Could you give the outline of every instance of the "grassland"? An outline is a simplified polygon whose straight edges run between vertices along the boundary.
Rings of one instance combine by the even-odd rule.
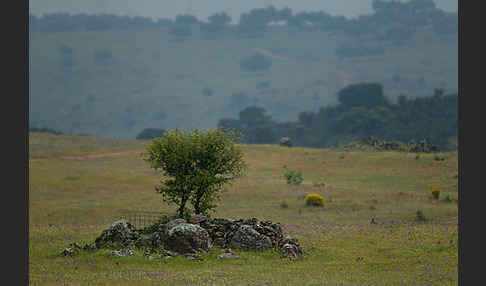
[[[248,173],[226,189],[214,217],[239,218],[255,217],[259,219],[281,222],[285,232],[298,238],[306,251],[302,260],[291,262],[280,258],[278,253],[271,251],[261,253],[237,252],[243,259],[232,261],[219,261],[216,257],[222,251],[217,249],[202,256],[204,261],[196,262],[177,257],[161,261],[149,261],[138,251],[134,257],[109,259],[106,250],[100,250],[69,258],[60,256],[60,252],[71,242],[87,243],[92,241],[125,209],[138,209],[174,212],[176,207],[164,204],[154,189],[160,178],[136,153],[110,157],[102,157],[74,160],[62,156],[75,154],[82,155],[81,146],[90,144],[89,154],[119,151],[120,143],[106,139],[96,141],[92,138],[81,136],[75,138],[64,135],[52,137],[33,132],[30,136],[31,149],[45,159],[29,161],[29,279],[31,285],[175,285],[458,285],[458,220],[457,153],[442,153],[443,161],[435,160],[435,154],[411,154],[395,152],[368,152],[333,149],[287,148],[274,145],[243,145],[245,159],[249,166]],[[315,192],[325,197],[326,203],[324,208],[304,206],[304,195]],[[288,169],[302,172],[305,181],[299,186],[287,185],[283,175]],[[127,141],[122,144],[125,148],[141,149],[147,141]],[[430,189],[433,185],[441,190],[441,200],[431,198]],[[424,223],[416,220],[416,210],[421,210],[427,219]],[[53,155],[53,146],[64,146]],[[442,200],[447,195],[453,200],[448,202]],[[369,224],[373,216],[378,224]]]

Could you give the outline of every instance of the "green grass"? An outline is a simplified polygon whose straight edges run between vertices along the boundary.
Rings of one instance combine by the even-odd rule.
[[[242,260],[220,261],[215,257],[222,251],[218,249],[203,255],[204,262],[188,261],[181,257],[159,261],[148,261],[139,250],[134,257],[107,259],[108,250],[99,250],[70,258],[60,256],[61,251],[71,242],[87,243],[92,241],[117,218],[123,209],[146,209],[175,213],[176,207],[164,204],[153,188],[160,180],[159,175],[135,154],[80,160],[63,159],[55,156],[40,160],[30,160],[29,167],[29,277],[31,285],[105,285],[114,283],[120,285],[457,285],[458,246],[457,205],[457,153],[441,153],[446,161],[434,161],[434,154],[420,154],[421,160],[414,160],[415,154],[392,152],[346,152],[331,149],[285,148],[275,145],[244,145],[245,159],[249,166],[248,174],[227,188],[213,217],[242,218],[254,217],[283,223],[284,233],[297,237],[307,252],[301,260],[292,262],[280,258],[279,254],[272,251],[261,253],[237,251]],[[53,138],[38,137],[37,152],[48,155],[49,145],[63,146],[65,152],[78,149],[84,137],[73,140],[70,136],[62,135]],[[318,193],[326,198],[325,208],[306,207],[304,198],[307,193]],[[304,180],[300,186],[289,186],[282,175],[289,169],[302,171]],[[433,200],[430,194],[431,185],[441,189],[441,197],[449,196],[453,202]],[[111,151],[118,147],[109,147],[110,140],[105,139],[98,150]],[[417,210],[421,210],[427,219],[426,223],[415,221]],[[127,146],[139,146],[140,142],[126,140]],[[369,225],[373,216],[379,224]],[[280,207],[284,201],[289,207]],[[315,186],[315,182],[326,183]]]
[[[107,152],[114,152],[138,149],[144,149],[144,144],[148,141],[140,140],[114,139],[101,138],[92,136],[66,135],[62,135],[62,136],[41,132],[29,132],[29,158],[44,158],[57,156],[82,155],[93,154]]]

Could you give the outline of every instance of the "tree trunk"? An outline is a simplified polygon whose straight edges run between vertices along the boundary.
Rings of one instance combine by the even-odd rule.
[[[199,190],[196,196],[196,201],[194,205],[195,213],[196,215],[200,214],[201,210],[200,209],[200,201],[202,197],[203,192]]]
[[[187,196],[183,195],[181,200],[181,204],[178,211],[179,214],[179,218],[184,218],[184,213],[185,205],[187,201]]]

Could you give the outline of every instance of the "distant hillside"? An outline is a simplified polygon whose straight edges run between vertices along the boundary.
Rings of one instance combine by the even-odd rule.
[[[214,26],[186,16],[174,21],[149,22],[130,20],[132,25],[115,18],[118,26],[105,23],[89,28],[72,22],[71,28],[52,30],[46,23],[76,18],[64,16],[41,18],[32,17],[29,37],[30,119],[37,126],[45,126],[67,133],[83,133],[103,137],[133,138],[145,128],[214,128],[221,118],[236,117],[239,111],[250,105],[263,106],[276,121],[296,120],[301,111],[317,111],[319,107],[337,103],[337,91],[350,84],[367,81],[381,83],[387,96],[395,101],[401,93],[413,98],[429,95],[435,88],[441,88],[448,92],[457,92],[458,65],[457,34],[451,21],[454,16],[426,7],[420,9],[405,5],[397,7],[376,7],[376,14],[353,21],[320,13],[293,13],[284,10],[256,9],[242,16],[238,26]],[[394,11],[398,11],[407,17],[385,18]],[[417,24],[407,31],[405,23],[411,19]],[[109,16],[97,16],[100,21]],[[220,17],[213,21],[226,21]]]

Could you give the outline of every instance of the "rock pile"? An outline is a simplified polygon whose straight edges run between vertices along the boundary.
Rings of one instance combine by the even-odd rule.
[[[302,256],[303,254],[303,247],[301,247],[296,238],[292,238],[288,236],[286,237],[280,241],[281,249],[281,253],[282,257],[292,259],[290,260],[295,260]]]
[[[418,153],[429,153],[440,152],[439,147],[428,143],[426,140],[422,140],[417,143],[413,140],[407,143],[396,141],[388,141],[382,140],[373,136],[365,138],[358,142],[353,142],[345,146],[346,149],[362,149],[371,148],[375,150],[382,151],[387,151],[391,150],[398,151]]]
[[[197,224],[207,230],[214,244],[215,245],[221,248],[231,247],[236,249],[255,250],[265,250],[277,246],[279,241],[283,238],[282,228],[280,224],[269,221],[258,221],[257,218],[233,220],[221,218],[209,219],[195,218],[194,222],[198,221]]]
[[[163,224],[159,225],[155,231],[149,235],[143,234],[141,230],[134,229],[131,224],[123,220],[116,221],[97,238],[94,243],[88,244],[82,249],[89,250],[100,248],[112,248],[121,247],[121,250],[112,251],[110,257],[133,255],[133,251],[128,248],[135,247],[147,249],[149,255],[155,249],[162,251],[161,256],[172,256],[173,253],[194,256],[198,253],[210,251],[214,245],[229,251],[218,258],[238,258],[230,249],[251,250],[261,251],[273,248],[281,251],[282,257],[287,257],[291,259],[297,259],[303,255],[303,249],[299,244],[296,238],[284,237],[280,224],[269,221],[260,221],[255,218],[234,220],[221,218],[212,219],[202,216],[193,216],[188,223],[183,219],[175,219]],[[78,244],[72,245],[61,254],[68,256],[74,256],[81,248]]]
[[[120,249],[122,250],[117,250],[111,251],[108,255],[109,259],[111,257],[119,257],[132,256],[134,255],[134,251],[130,249]]]
[[[140,239],[140,234],[133,227],[130,223],[124,220],[120,220],[113,223],[109,228],[104,230],[100,237],[96,238],[95,243],[97,248],[123,247],[131,247],[135,246],[135,242]]]
[[[292,147],[293,145],[293,143],[289,137],[282,137],[280,140],[280,144],[281,146]]]

